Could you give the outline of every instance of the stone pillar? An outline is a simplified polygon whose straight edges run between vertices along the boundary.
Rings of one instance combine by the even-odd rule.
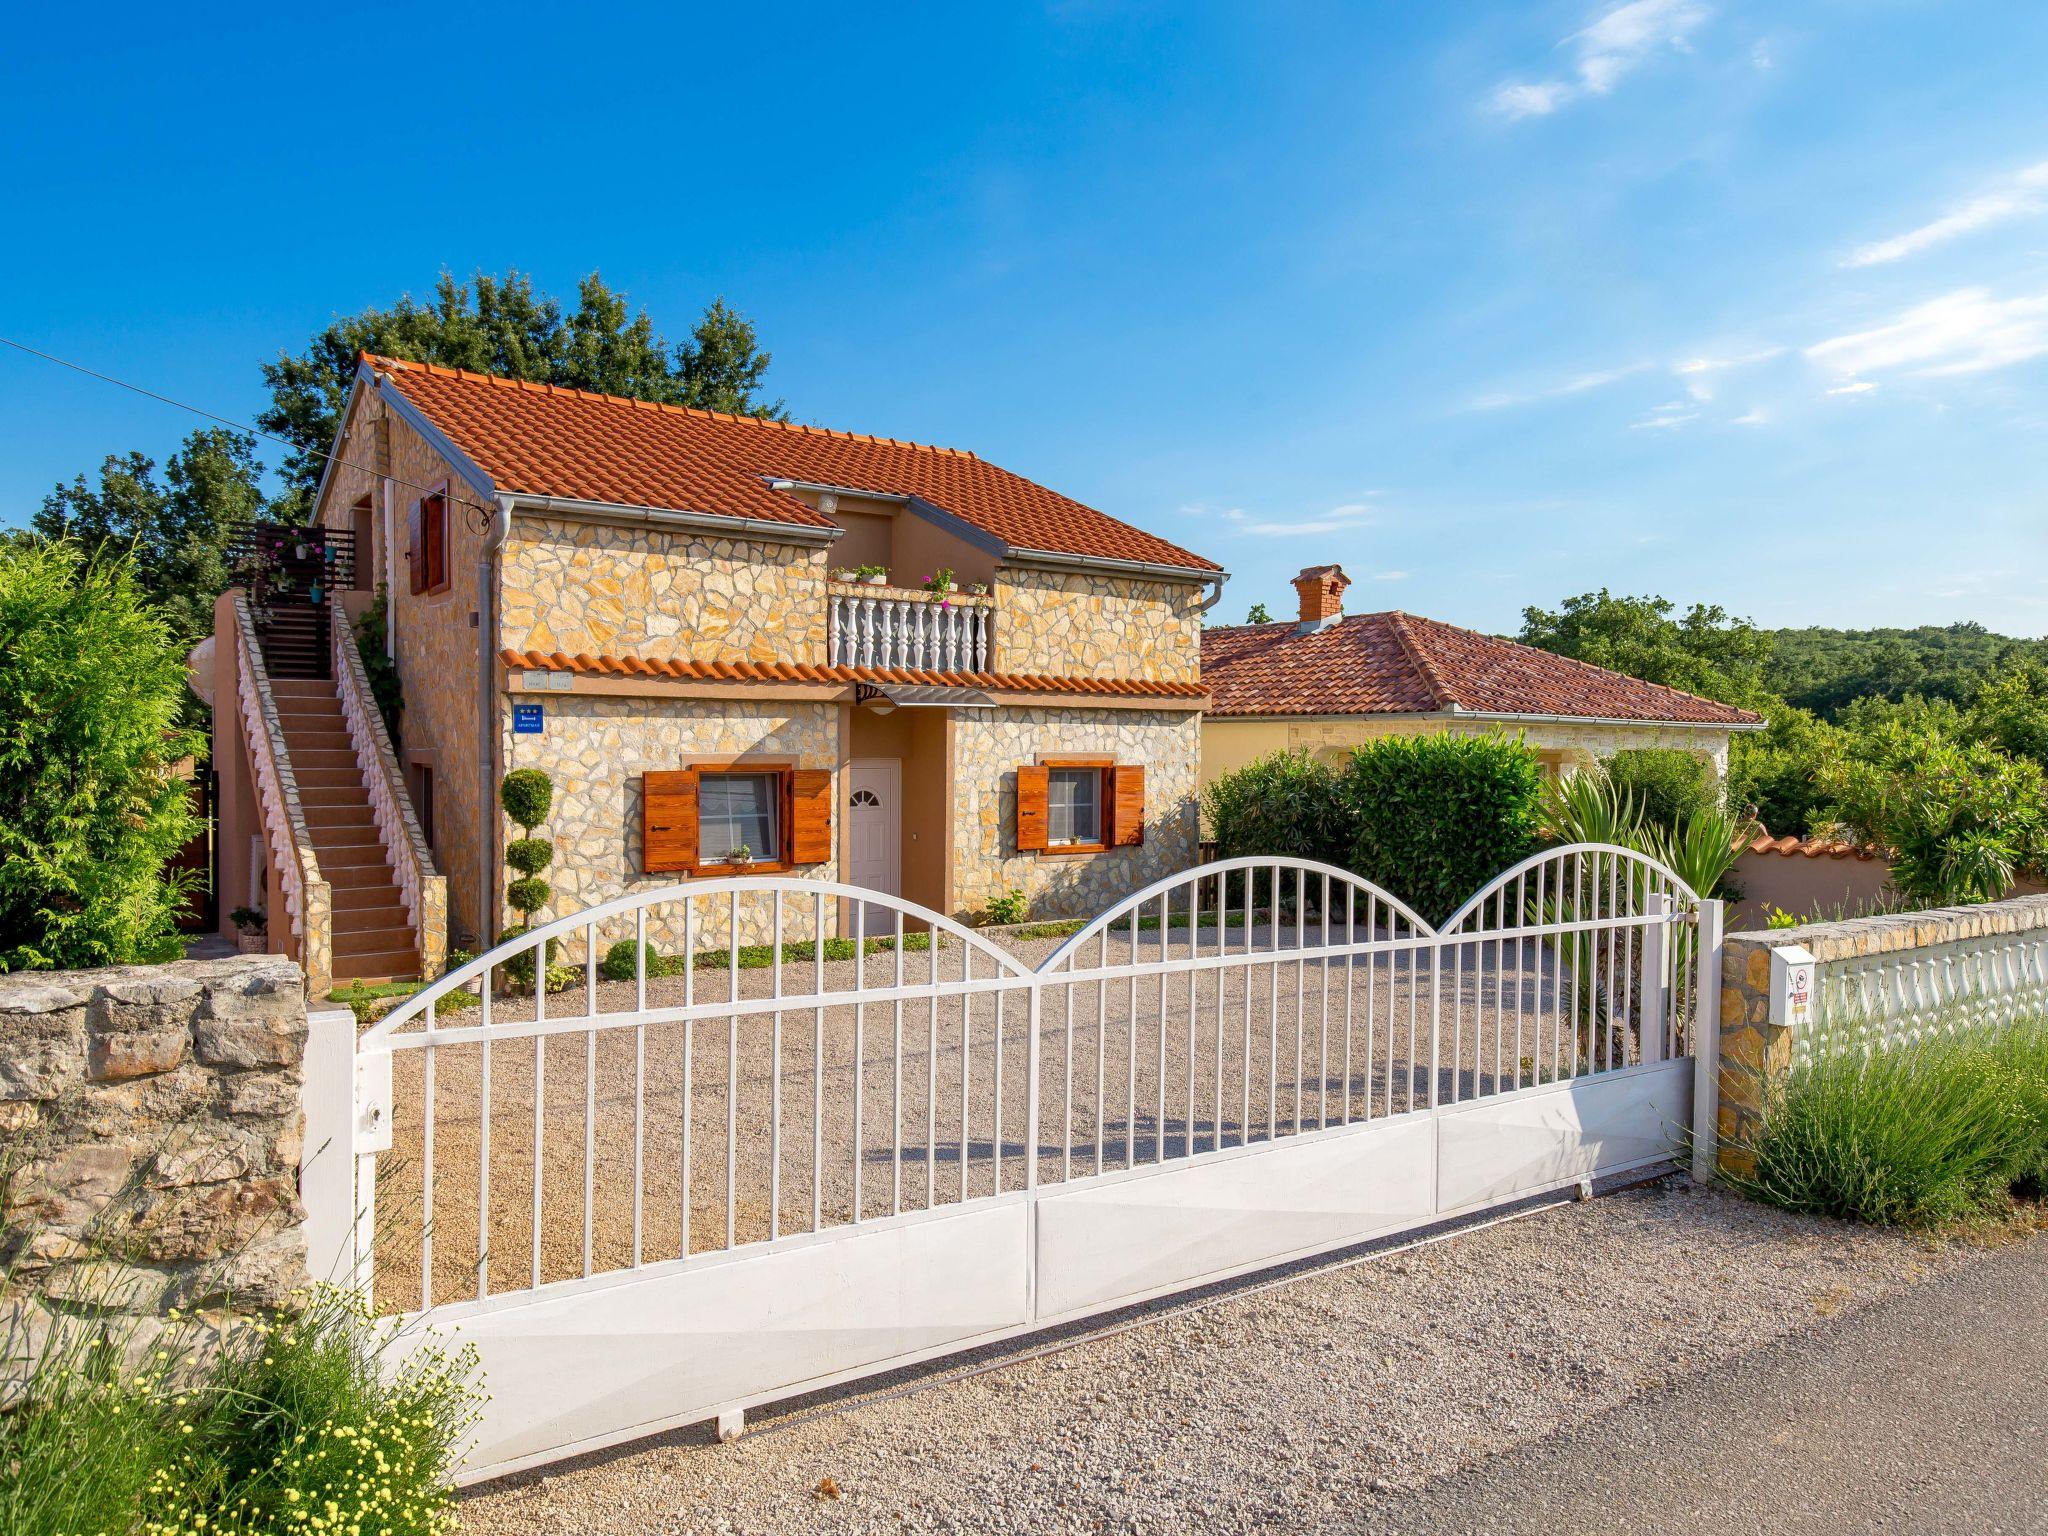
[[[1771,1022],[1770,1009],[1772,948],[1782,941],[1781,936],[1753,933],[1727,935],[1723,947],[1717,1122],[1720,1170],[1744,1177],[1754,1172],[1756,1140],[1772,1083],[1791,1068],[1794,1029]]]
[[[47,1322],[49,1314],[80,1310],[133,1314],[142,1328],[166,1307],[255,1311],[280,1306],[309,1279],[297,1189],[302,1141],[302,1070],[307,1024],[304,978],[292,962],[270,955],[216,961],[0,976],[0,1155],[12,1177],[0,1215],[0,1273],[13,1266],[13,1287],[0,1295],[0,1322]]]

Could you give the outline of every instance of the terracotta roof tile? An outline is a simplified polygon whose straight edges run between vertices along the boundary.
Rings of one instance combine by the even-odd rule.
[[[993,672],[943,672],[930,670],[827,665],[821,666],[782,662],[702,662],[686,659],[576,655],[504,648],[499,655],[505,666],[525,670],[562,671],[595,676],[665,676],[688,680],[842,684],[912,684],[1014,691],[1201,700],[1207,691],[1201,683],[1121,679],[1101,679]]]
[[[1748,853],[1789,857],[1843,859],[1854,858],[1860,861],[1871,861],[1880,857],[1873,849],[1845,841],[1805,838],[1794,835],[1773,837],[1760,829],[1742,850]]]
[[[1139,562],[1214,573],[1215,563],[962,451],[866,435],[640,401],[366,354],[362,356],[489,476],[497,490],[815,527],[834,527],[832,519],[769,482],[784,479],[925,500],[1017,549]]]
[[[1356,615],[1303,635],[1292,622],[1205,629],[1202,652],[1202,679],[1213,695],[1212,716],[1477,712],[1495,714],[1720,725],[1739,728],[1761,725],[1759,715],[1544,651],[1403,612]]]

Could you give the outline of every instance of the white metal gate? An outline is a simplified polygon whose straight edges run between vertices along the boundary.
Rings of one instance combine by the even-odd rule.
[[[1660,865],[1619,847],[1553,849],[1501,874],[1437,929],[1394,898],[1334,867],[1286,859],[1230,860],[1173,876],[1124,900],[1033,964],[946,918],[867,889],[791,878],[709,879],[627,898],[551,923],[444,977],[359,1038],[345,1140],[355,1151],[354,1277],[383,1303],[479,1348],[491,1396],[462,1475],[473,1481],[1608,1174],[1669,1161],[1691,1125],[1696,1157],[1709,1156],[1720,912]],[[582,973],[553,996],[506,976],[558,940]],[[893,931],[855,943],[831,937],[840,899],[886,906]]]

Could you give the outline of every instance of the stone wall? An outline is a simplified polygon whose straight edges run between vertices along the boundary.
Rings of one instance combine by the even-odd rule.
[[[996,572],[996,670],[1016,673],[1185,682],[1198,681],[1200,673],[1200,607],[1209,589],[1198,585],[999,567]]]
[[[1721,1167],[1744,1174],[1754,1168],[1754,1144],[1770,1094],[1810,1041],[1770,1019],[1771,950],[1797,944],[1816,960],[1814,1030],[1835,1039],[1876,1041],[1903,1038],[1964,1019],[1993,1022],[2048,1005],[2048,896],[2037,895],[1973,906],[1924,910],[1776,930],[1729,933],[1723,944],[1718,1125]]]
[[[302,1140],[302,1071],[307,1022],[303,974],[289,960],[268,956],[156,966],[0,976],[0,1174],[0,1273],[13,1265],[13,1295],[0,1294],[0,1326],[27,1321],[32,1339],[49,1311],[99,1306],[151,1319],[165,1307],[274,1307],[307,1282],[308,1268],[297,1189]]]
[[[839,769],[839,705],[832,703],[669,699],[568,693],[545,695],[545,727],[542,735],[512,735],[508,706],[503,750],[506,766],[543,768],[555,782],[553,812],[540,834],[555,842],[555,860],[547,875],[553,887],[553,898],[539,920],[572,913],[628,893],[673,884],[677,875],[643,873],[641,795],[644,772],[745,757],[767,766]],[[681,943],[680,912],[650,911],[650,941],[666,950]],[[765,921],[743,911],[742,942],[766,942]],[[827,863],[794,870],[797,876],[832,880],[836,864]],[[697,935],[703,944],[724,941],[723,917]],[[601,939],[625,937],[632,931],[630,919],[601,931]],[[840,799],[834,779],[835,819]]]
[[[826,650],[826,549],[521,515],[515,520],[503,554],[503,645],[513,649],[727,661],[823,663]]]
[[[953,754],[954,814],[954,906],[965,914],[984,910],[991,897],[1018,888],[1030,897],[1032,917],[1093,916],[1125,894],[1195,862],[1196,821],[1195,786],[1201,716],[1191,712],[1056,708],[1005,709],[985,712],[963,711],[956,717]],[[1086,854],[1018,854],[1016,850],[1016,768],[1045,756],[1102,755],[1146,768],[1146,820],[1143,846]]]

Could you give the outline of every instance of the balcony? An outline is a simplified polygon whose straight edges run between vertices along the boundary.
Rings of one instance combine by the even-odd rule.
[[[954,672],[988,671],[991,657],[992,598],[953,592],[942,600],[922,591],[835,583],[830,594],[829,656],[831,664]]]

